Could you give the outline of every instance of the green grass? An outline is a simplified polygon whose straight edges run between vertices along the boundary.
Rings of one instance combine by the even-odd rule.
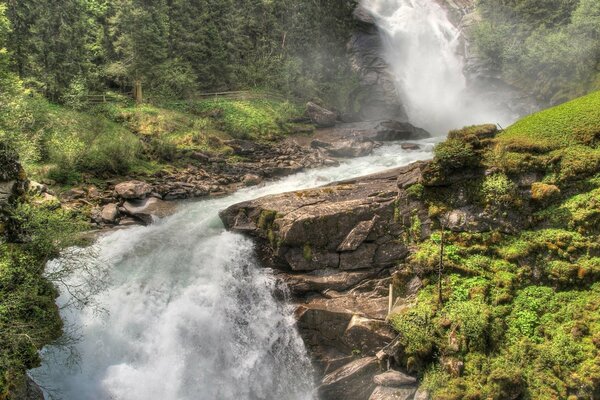
[[[498,136],[498,142],[506,148],[516,150],[545,152],[579,144],[590,145],[600,142],[600,90],[585,96],[523,118],[508,128]]]
[[[218,99],[214,100],[197,101],[189,105],[189,110],[195,114],[210,117],[212,121],[217,127],[233,137],[249,139],[270,139],[283,134],[287,132],[289,120],[301,116],[302,110],[293,103],[263,99],[249,100],[236,100]]]

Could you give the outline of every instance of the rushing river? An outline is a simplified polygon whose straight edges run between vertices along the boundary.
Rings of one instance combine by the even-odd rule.
[[[181,204],[177,213],[150,226],[115,231],[99,239],[95,247],[99,269],[107,268],[110,284],[95,297],[96,307],[63,309],[62,313],[67,325],[78,329],[81,339],[74,344],[74,354],[60,347],[49,347],[44,352],[44,366],[32,372],[35,380],[56,398],[75,400],[179,400],[312,399],[314,388],[312,370],[302,341],[295,328],[292,307],[274,297],[275,281],[266,269],[260,268],[255,256],[252,241],[242,236],[226,232],[218,216],[218,211],[238,202],[266,195],[319,186],[336,181],[380,171],[430,157],[434,140],[421,141],[422,151],[405,151],[397,144],[378,148],[372,156],[345,161],[338,167],[311,170],[257,187],[245,189],[227,197]],[[57,304],[62,305],[72,300],[64,290]],[[72,282],[81,281],[80,277],[72,276]]]

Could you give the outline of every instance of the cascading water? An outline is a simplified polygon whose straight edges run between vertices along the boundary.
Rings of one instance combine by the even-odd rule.
[[[71,354],[58,347],[49,347],[44,352],[44,366],[32,372],[35,380],[50,393],[67,400],[178,400],[313,399],[312,370],[303,343],[296,330],[291,307],[274,297],[276,282],[267,270],[259,268],[251,241],[239,235],[226,232],[218,217],[218,211],[234,203],[264,195],[312,187],[347,178],[371,173],[431,157],[432,141],[423,141],[423,151],[406,152],[398,145],[382,147],[371,156],[345,162],[339,167],[307,171],[265,186],[243,190],[225,198],[183,204],[177,214],[149,226],[117,231],[100,239],[96,246],[98,258],[104,261],[97,268],[108,268],[111,284],[94,299],[106,312],[97,313],[91,308],[63,310],[63,318],[67,324],[80,327],[81,340],[75,344],[77,362],[69,363],[67,359]],[[59,305],[70,302],[69,293],[65,291],[58,300]],[[73,284],[84,280],[76,274],[70,278]]]
[[[467,80],[464,74],[464,62],[461,33],[450,21],[445,10],[434,0],[363,0],[362,4],[375,18],[385,46],[385,57],[395,77],[397,89],[411,123],[424,128],[437,135],[444,135],[450,130],[477,123],[497,123],[506,124],[514,118],[507,115],[507,110],[501,110],[477,91],[468,87]]]

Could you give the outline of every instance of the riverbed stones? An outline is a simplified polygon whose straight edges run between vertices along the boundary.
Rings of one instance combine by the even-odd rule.
[[[123,205],[124,212],[130,216],[140,220],[145,224],[151,224],[155,218],[163,218],[174,213],[176,207],[174,203],[161,200],[157,198],[152,197],[142,200],[134,200],[126,201]]]
[[[102,208],[100,215],[102,222],[108,224],[115,224],[119,213],[117,204],[111,203],[106,205]]]
[[[115,186],[115,192],[118,197],[128,200],[133,199],[145,199],[152,191],[152,186],[145,182],[133,180],[121,183]]]

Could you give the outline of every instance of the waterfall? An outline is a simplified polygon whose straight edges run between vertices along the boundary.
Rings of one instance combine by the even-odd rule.
[[[259,267],[252,241],[240,235],[226,232],[218,216],[218,211],[238,202],[266,195],[318,186],[331,182],[380,171],[430,157],[434,141],[421,141],[422,151],[404,151],[399,144],[379,148],[372,156],[345,161],[341,166],[307,171],[266,185],[242,190],[228,197],[181,204],[177,213],[148,227],[137,227],[115,231],[101,238],[95,246],[99,268],[107,269],[110,278],[108,287],[94,299],[98,307],[62,309],[64,323],[78,329],[80,340],[74,343],[74,353],[58,345],[44,349],[42,367],[33,371],[33,378],[49,393],[66,400],[222,400],[271,399],[306,400],[314,398],[313,371],[302,340],[296,330],[292,306],[275,294],[282,291],[270,271]],[[59,306],[70,303],[70,294],[63,290],[58,300]],[[70,278],[74,284],[86,281],[76,274]],[[57,260],[50,268],[68,260]]]
[[[411,123],[424,128],[437,135],[444,135],[450,130],[477,123],[507,123],[506,111],[498,108],[493,102],[469,86],[464,73],[465,65],[463,43],[460,30],[451,23],[445,10],[434,0],[363,0],[362,5],[374,16],[384,44],[385,57],[395,78],[397,89]]]

